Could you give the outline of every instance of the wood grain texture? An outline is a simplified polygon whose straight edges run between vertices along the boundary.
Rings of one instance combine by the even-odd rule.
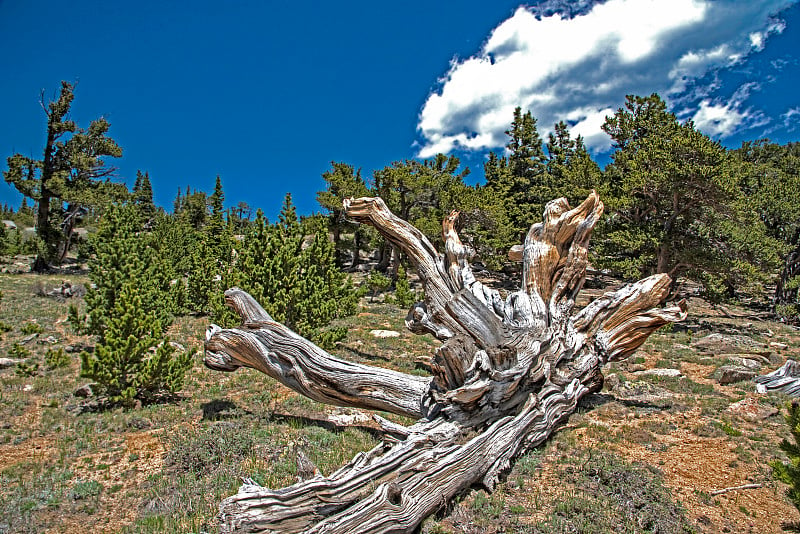
[[[374,226],[392,245],[402,250],[415,266],[425,290],[425,301],[411,307],[406,323],[413,333],[432,333],[443,342],[431,357],[432,377],[424,378],[339,360],[273,320],[249,295],[235,288],[226,292],[227,303],[243,318],[241,328],[224,330],[212,325],[207,336],[205,362],[209,367],[226,371],[252,366],[316,401],[386,411],[416,417],[420,422],[407,428],[375,416],[385,435],[384,442],[328,476],[317,475],[284,489],[267,489],[249,482],[222,503],[220,517],[223,532],[413,532],[424,518],[476,484],[490,489],[520,454],[544,441],[573,410],[582,395],[602,388],[602,364],[632,354],[657,327],[685,317],[685,302],[669,308],[656,307],[667,297],[671,280],[660,274],[601,296],[578,313],[574,313],[575,300],[585,281],[589,237],[604,208],[595,192],[573,210],[563,198],[547,204],[542,221],[532,226],[519,253],[524,264],[520,288],[505,297],[475,279],[456,229],[457,211],[448,215],[441,226],[445,252],[439,253],[421,232],[389,211],[380,198],[349,199],[343,204],[346,216]]]

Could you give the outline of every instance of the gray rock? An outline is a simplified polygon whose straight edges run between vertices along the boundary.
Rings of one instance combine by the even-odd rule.
[[[742,335],[732,335],[717,333],[713,333],[692,342],[692,346],[697,349],[718,354],[747,353],[769,355],[771,351],[768,346],[755,340],[748,336]]]
[[[134,417],[128,421],[128,426],[141,430],[148,429],[153,426],[152,421],[146,418],[140,417]]]
[[[375,329],[377,330],[372,330],[368,333],[377,338],[389,338],[400,337],[401,334],[399,332],[390,330],[381,330]]]
[[[734,366],[742,367],[746,369],[755,371],[759,370],[762,366],[762,362],[753,359],[734,356],[729,356],[728,358]]]
[[[22,360],[15,359],[9,358],[0,358],[0,369],[4,369],[16,366],[16,365],[22,361]]]
[[[37,333],[33,333],[23,338],[21,342],[24,344],[26,344],[38,337],[39,334]]]
[[[778,350],[786,350],[788,349],[788,345],[784,343],[778,342],[770,342],[769,345],[770,347],[775,349]]]
[[[613,391],[620,387],[621,383],[621,380],[618,374],[612,374],[604,378],[604,388],[609,391]]]
[[[756,422],[761,421],[779,413],[777,408],[773,406],[762,404],[755,398],[747,398],[730,405],[725,411],[726,412],[752,422]]]
[[[748,381],[753,379],[757,374],[755,371],[742,367],[728,365],[720,367],[716,372],[718,381],[721,385],[725,385],[743,381]]]
[[[673,403],[674,394],[666,389],[651,383],[643,381],[637,381],[635,382],[623,382],[615,389],[614,394],[619,400],[630,403],[637,404],[647,404],[664,408],[670,407]]]
[[[94,394],[93,388],[94,384],[89,383],[82,386],[75,390],[73,394],[74,396],[82,398],[87,398],[93,396]]]
[[[642,375],[646,375],[664,377],[671,377],[673,378],[680,377],[682,374],[680,370],[671,368],[654,368],[641,371],[636,374]]]

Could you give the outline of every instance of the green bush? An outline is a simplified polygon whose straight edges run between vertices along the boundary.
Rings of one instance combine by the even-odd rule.
[[[66,367],[70,362],[69,356],[65,353],[63,348],[53,349],[52,348],[47,350],[44,360],[47,367],[52,370],[57,368]]]
[[[151,402],[175,393],[182,387],[184,373],[192,366],[191,353],[176,354],[165,332],[172,320],[170,313],[170,270],[154,250],[151,236],[143,231],[139,213],[135,206],[113,206],[106,212],[93,242],[96,253],[89,265],[92,286],[85,297],[87,317],[79,317],[76,310],[71,310],[70,318],[86,331],[97,336],[98,342],[93,353],[81,352],[81,376],[96,381],[98,393],[110,403],[131,406],[137,400]]]
[[[788,456],[789,462],[785,463],[778,460],[771,461],[770,465],[773,469],[773,478],[791,486],[786,491],[786,495],[798,510],[800,510],[800,403],[794,401],[787,405],[787,412],[784,417],[792,437],[793,442],[783,439],[779,447]],[[800,524],[796,523],[791,525],[795,531],[800,530]]]
[[[405,270],[401,264],[398,268],[394,297],[393,298],[395,303],[400,307],[407,308],[411,306],[415,303],[420,300],[415,290],[412,290]]]
[[[37,375],[39,371],[39,364],[36,362],[29,363],[31,362],[24,361],[17,364],[15,371],[18,376],[25,377],[32,377]]]
[[[31,353],[29,349],[18,343],[14,343],[7,353],[10,358],[20,359],[24,359],[30,357]]]
[[[324,348],[331,348],[335,342],[344,338],[347,331],[343,328],[331,328],[330,324],[334,319],[355,314],[357,310],[357,296],[348,277],[335,264],[335,248],[329,238],[327,224],[316,218],[299,221],[288,194],[277,223],[269,224],[259,209],[253,223],[237,248],[236,266],[222,274],[221,286],[227,288],[236,286],[251,294],[273,318]],[[239,323],[239,319],[224,306],[222,290],[214,295],[213,320],[219,324],[232,326]]]
[[[378,292],[389,288],[391,284],[391,280],[389,278],[378,271],[374,270],[368,276],[366,280],[366,284],[371,290],[371,301],[373,303]]]
[[[39,334],[44,332],[43,327],[37,323],[33,322],[28,322],[22,326],[20,330],[23,335]]]

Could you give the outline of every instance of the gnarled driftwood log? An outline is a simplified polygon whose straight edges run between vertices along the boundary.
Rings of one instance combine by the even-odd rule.
[[[589,237],[604,208],[594,191],[581,205],[571,210],[564,198],[548,203],[542,222],[532,225],[522,248],[523,267],[521,288],[505,297],[475,280],[455,228],[456,212],[443,221],[444,253],[440,255],[420,231],[391,213],[380,198],[349,199],[344,204],[346,215],[373,226],[413,262],[425,288],[425,301],[413,305],[405,322],[412,332],[430,332],[443,342],[432,357],[433,376],[425,378],[345,361],[331,355],[273,320],[249,294],[235,288],[226,292],[227,303],[242,316],[242,327],[225,331],[213,325],[207,334],[205,364],[223,372],[250,366],[319,402],[391,412],[420,420],[407,428],[376,417],[386,433],[384,443],[327,476],[317,475],[284,489],[270,489],[248,482],[220,505],[222,532],[316,532],[321,533],[410,532],[452,498],[475,485],[491,489],[517,456],[544,441],[575,408],[580,397],[602,387],[601,365],[628,356],[659,326],[685,317],[685,305],[656,309],[669,293],[670,277],[658,274],[600,297],[573,315],[574,302],[584,282]]]

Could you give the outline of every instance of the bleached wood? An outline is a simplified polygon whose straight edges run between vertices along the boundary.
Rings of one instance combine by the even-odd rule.
[[[574,302],[585,280],[589,236],[604,208],[595,192],[573,210],[563,198],[548,203],[542,221],[532,226],[521,249],[523,268],[521,287],[506,297],[476,281],[456,229],[457,211],[443,220],[444,253],[439,253],[420,231],[390,212],[381,198],[349,199],[344,204],[346,216],[372,225],[415,264],[425,291],[425,301],[411,307],[406,324],[414,333],[431,332],[443,342],[431,359],[432,378],[424,378],[348,362],[334,357],[274,321],[249,295],[235,288],[226,292],[227,303],[242,316],[242,328],[226,330],[211,327],[206,344],[206,365],[228,371],[244,366],[257,369],[317,401],[393,412],[418,418],[420,422],[408,428],[375,416],[385,435],[384,443],[328,476],[317,476],[277,491],[248,483],[221,504],[221,524],[224,532],[413,532],[423,519],[466,490],[478,484],[490,489],[521,453],[545,440],[573,410],[581,396],[602,387],[602,364],[631,354],[657,327],[685,317],[685,302],[669,308],[656,308],[668,294],[670,279],[661,274],[605,294],[574,315]]]

